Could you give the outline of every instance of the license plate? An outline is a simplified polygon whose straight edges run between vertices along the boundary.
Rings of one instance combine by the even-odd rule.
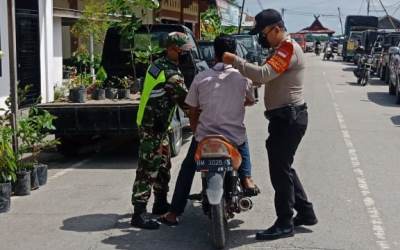
[[[206,159],[202,159],[196,162],[196,170],[199,172],[217,172],[232,171],[232,166],[231,159],[215,159],[210,158]]]

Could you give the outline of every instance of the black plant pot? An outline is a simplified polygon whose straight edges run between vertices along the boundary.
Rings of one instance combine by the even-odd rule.
[[[41,186],[45,185],[47,183],[48,171],[48,166],[45,164],[37,164],[37,174],[40,187]]]
[[[86,89],[83,87],[80,87],[76,88],[70,89],[69,98],[70,101],[74,103],[85,103],[87,98],[86,97]]]
[[[31,184],[31,190],[35,190],[39,188],[39,182],[37,170],[38,169],[37,165],[34,165],[31,170],[30,176],[31,182],[30,180]]]
[[[135,80],[134,85],[133,83],[131,87],[131,91],[134,95],[135,94],[141,91],[142,89],[141,85],[142,85],[143,80],[142,79],[139,79]]]
[[[0,183],[0,213],[4,213],[9,211],[10,210],[11,200],[11,194],[12,188],[11,183]]]
[[[117,97],[117,91],[118,93],[117,89],[113,88],[106,88],[105,91],[105,97],[108,99],[116,99]]]
[[[13,185],[14,190],[14,194],[19,196],[30,195],[31,191],[31,176],[30,171],[20,171],[16,173],[17,178],[15,184],[16,185]]]
[[[118,89],[118,99],[129,99],[130,97],[130,89]]]
[[[105,92],[106,92],[105,89],[97,89],[93,92],[92,97],[92,99],[97,100],[105,100],[106,97]]]

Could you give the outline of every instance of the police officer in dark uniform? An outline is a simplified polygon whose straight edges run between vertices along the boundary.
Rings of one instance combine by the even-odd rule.
[[[255,83],[265,84],[264,102],[266,107],[265,115],[269,122],[268,130],[269,134],[266,144],[268,155],[271,181],[275,192],[275,210],[278,218],[271,227],[256,234],[257,240],[270,240],[279,238],[290,237],[294,235],[294,226],[308,225],[314,225],[318,222],[314,212],[313,205],[309,201],[298,176],[292,165],[296,151],[306,131],[308,120],[307,106],[305,102],[303,89],[304,83],[305,61],[302,49],[295,41],[291,40],[287,33],[280,13],[272,9],[266,9],[255,16],[255,26],[249,34],[258,34],[260,44],[265,48],[272,48],[273,52],[264,65],[260,66],[249,63],[245,60],[230,53],[225,53],[223,59],[224,63],[231,64],[241,72],[244,76],[249,78]],[[297,215],[293,219],[293,209],[297,210]]]

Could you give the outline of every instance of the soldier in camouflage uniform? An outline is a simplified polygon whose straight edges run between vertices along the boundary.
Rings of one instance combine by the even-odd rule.
[[[137,122],[139,129],[140,142],[138,167],[132,193],[132,203],[134,207],[134,212],[131,222],[131,226],[147,229],[159,229],[159,223],[154,220],[150,220],[144,217],[147,203],[150,197],[152,188],[155,196],[155,200],[152,211],[153,214],[163,214],[167,212],[169,208],[169,204],[167,201],[168,184],[170,179],[171,157],[168,136],[168,131],[172,117],[176,109],[177,105],[183,107],[187,92],[184,86],[184,81],[183,76],[178,67],[179,59],[183,52],[190,50],[190,45],[188,41],[188,37],[183,33],[177,32],[173,32],[168,35],[166,43],[166,56],[163,57],[153,62],[148,69],[146,76],[140,104],[137,116]]]

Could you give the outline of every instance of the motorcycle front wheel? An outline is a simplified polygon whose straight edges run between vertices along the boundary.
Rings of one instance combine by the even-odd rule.
[[[214,245],[217,249],[221,249],[225,248],[226,240],[227,220],[226,220],[224,204],[224,198],[222,198],[220,203],[217,205],[210,205],[211,229],[211,237]]]
[[[369,76],[369,72],[370,71],[366,70],[364,77],[363,77],[361,82],[361,86],[366,86],[368,84]]]

